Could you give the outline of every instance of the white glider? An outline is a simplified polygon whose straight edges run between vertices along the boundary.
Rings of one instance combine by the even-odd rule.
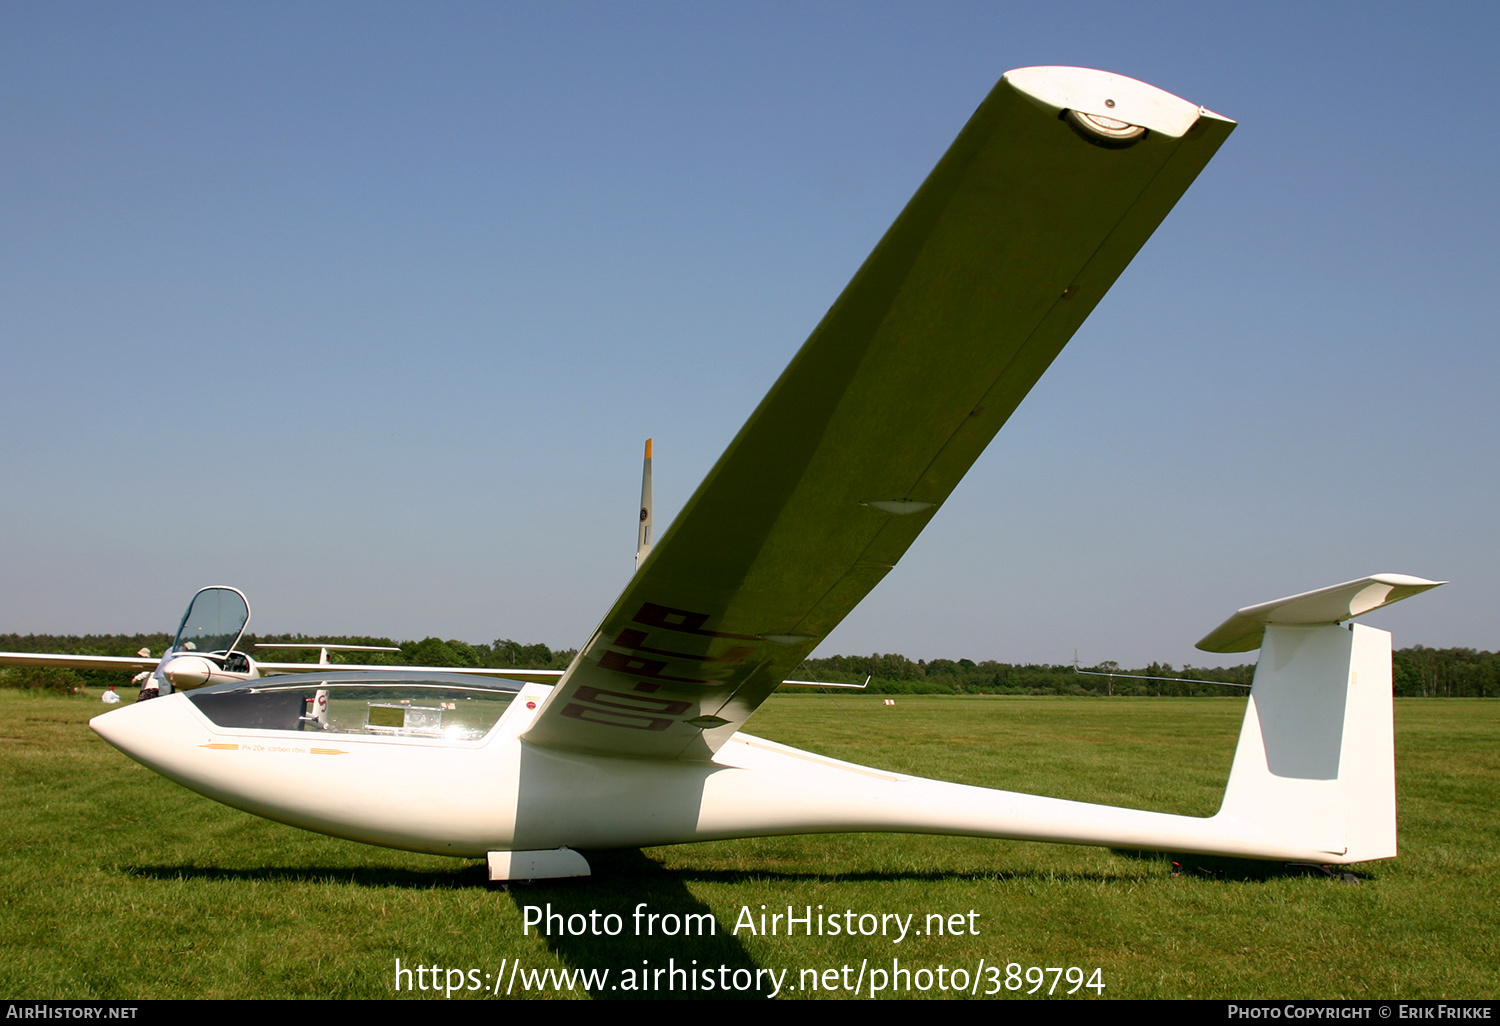
[[[1244,610],[1207,640],[1263,649],[1222,810],[1211,818],[1163,815],[921,779],[824,758],[740,732],[756,708],[888,572],[1234,127],[1229,120],[1134,79],[1076,68],[1030,68],[1008,73],[982,105],[689,501],[668,533],[651,542],[648,488],[644,490],[636,574],[557,683],[519,685],[432,672],[335,672],[216,685],[103,714],[92,727],[131,757],[204,795],[283,822],[369,843],[442,854],[488,857],[496,880],[587,874],[582,850],[788,833],[906,830],[1333,863],[1392,857],[1396,852],[1389,634],[1339,622],[1436,583],[1389,575]]]

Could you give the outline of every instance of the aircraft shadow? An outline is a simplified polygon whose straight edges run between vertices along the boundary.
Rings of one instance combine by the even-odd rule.
[[[385,867],[316,866],[269,866],[240,869],[191,865],[138,865],[121,867],[122,871],[140,877],[163,880],[326,882],[344,883],[373,887],[394,887],[418,890],[439,889],[470,889],[488,885],[488,875],[484,863],[467,863],[448,871],[418,871]]]
[[[592,997],[616,999],[755,999],[769,996],[754,989],[759,967],[744,946],[728,931],[733,925],[717,921],[710,934],[705,927],[713,919],[712,909],[688,890],[689,881],[752,879],[751,873],[694,873],[665,869],[637,849],[587,853],[596,876],[578,880],[547,881],[510,887],[508,895],[524,918],[527,905],[554,914],[553,931],[541,937],[549,950],[569,967],[593,971],[606,970],[604,987],[586,987]],[[469,890],[491,887],[484,862],[468,862],[450,870],[422,871],[385,867],[313,866],[267,866],[235,868],[182,864],[121,866],[122,871],[138,877],[159,880],[331,883],[377,888]],[[611,913],[620,917],[617,936],[566,930],[569,918],[596,912],[595,924]],[[650,913],[676,916],[665,924],[674,934],[663,933],[663,920],[649,921]],[[705,985],[704,970],[713,970],[713,989]],[[692,934],[682,933],[681,924],[689,920],[695,925]],[[633,914],[643,904],[639,930]],[[635,989],[616,989],[626,979]],[[698,922],[705,925],[703,936],[695,930]],[[576,928],[584,921],[572,918]]]
[[[530,906],[532,917],[559,916],[543,938],[549,950],[572,968],[608,971],[609,985],[588,989],[592,998],[657,1000],[674,998],[742,1000],[768,998],[766,991],[754,989],[759,967],[725,922],[714,923],[713,934],[685,933],[679,923],[713,923],[712,909],[688,890],[688,881],[720,877],[666,869],[637,849],[587,852],[594,876],[579,880],[547,881],[511,887],[509,893],[524,919]],[[596,922],[611,913],[620,917],[617,936],[595,936],[593,928],[578,935],[565,928],[570,916],[575,927],[596,911]],[[619,983],[630,980],[635,989],[615,989]],[[729,880],[741,874],[722,874]],[[652,913],[663,917],[652,922]]]
[[[1039,880],[1063,882],[1109,883],[1128,879],[1119,874],[1103,873],[1056,872],[1042,868],[987,871],[979,872],[923,871],[796,872],[756,870],[700,870],[682,868],[671,871],[686,880],[709,883],[823,883],[912,882],[943,883],[968,880],[993,882]]]
[[[694,876],[663,868],[636,849],[588,853],[596,876],[579,880],[548,881],[511,887],[507,893],[524,919],[527,905],[555,915],[554,930],[542,938],[550,951],[570,968],[595,972],[607,969],[602,987],[582,985],[600,977],[580,976],[580,987],[597,999],[756,999],[768,997],[758,966],[724,922],[714,922],[712,910],[685,886]],[[469,890],[491,887],[484,862],[469,862],[448,871],[417,871],[394,868],[334,866],[269,866],[249,868],[209,867],[183,864],[122,866],[124,872],[147,879],[351,884],[366,887]],[[595,924],[612,912],[620,918],[616,936],[568,933],[569,917],[577,927],[596,910]],[[634,912],[644,904],[639,936]],[[687,935],[680,926],[690,917],[695,929]],[[705,982],[704,972],[712,972],[712,985]]]
[[[1212,879],[1239,882],[1262,882],[1306,876],[1319,876],[1350,883],[1358,884],[1369,878],[1368,874],[1351,872],[1348,867],[1325,868],[1311,864],[1201,855],[1179,855],[1133,850],[1111,849],[1112,854],[1137,861],[1161,863],[1175,875],[1204,877]]]
[[[610,908],[599,907],[600,913],[630,914],[641,900],[657,911],[703,913],[709,909],[685,889],[689,883],[748,884],[952,882],[957,880],[1089,882],[1107,884],[1136,878],[1108,872],[1060,872],[1040,866],[969,873],[945,871],[834,871],[718,870],[683,867],[667,870],[640,849],[586,852],[594,877],[519,885],[512,892],[518,907],[552,902],[555,912],[589,913],[588,896],[603,897],[608,890]],[[484,863],[470,861],[451,870],[422,871],[385,867],[318,866],[264,866],[240,869],[185,864],[122,866],[122,871],[148,879],[171,880],[334,882],[363,886],[414,889],[470,889],[491,886]],[[1112,848],[1110,853],[1133,861],[1159,864],[1162,872],[1234,881],[1266,881],[1312,875],[1367,880],[1369,876],[1336,867],[1330,874],[1308,865],[1223,857],[1178,855]],[[634,902],[621,909],[622,894]]]

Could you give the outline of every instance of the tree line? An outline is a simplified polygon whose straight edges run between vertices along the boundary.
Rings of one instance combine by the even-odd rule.
[[[1081,668],[1070,664],[1016,664],[965,659],[912,660],[895,653],[863,656],[837,656],[807,660],[795,675],[799,679],[858,684],[870,676],[868,691],[881,694],[979,694],[1109,696],[1206,696],[1240,694],[1253,681],[1253,662],[1223,669],[1155,663],[1129,670],[1109,661]],[[317,662],[317,649],[256,649],[256,644],[354,644],[399,647],[399,652],[330,653],[331,662],[399,666],[440,666],[476,668],[565,669],[577,653],[574,649],[554,650],[543,644],[525,644],[503,638],[484,645],[436,638],[400,642],[372,637],[309,638],[301,635],[246,635],[239,647],[260,659],[282,662]],[[1500,697],[1500,654],[1464,648],[1434,649],[1415,646],[1395,651],[1393,663],[1394,694],[1404,697]],[[65,636],[0,634],[0,651],[52,652],[91,655],[134,655],[143,647],[159,657],[171,640],[171,634]],[[125,686],[129,673],[16,667],[0,672],[0,685],[66,691],[84,687]]]

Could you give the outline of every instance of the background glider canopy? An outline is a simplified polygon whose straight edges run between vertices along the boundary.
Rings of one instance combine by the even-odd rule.
[[[176,651],[193,651],[205,653],[227,653],[234,648],[249,621],[250,611],[244,595],[236,589],[223,586],[211,586],[199,590],[194,596],[185,612],[171,648]]]
[[[663,536],[552,694],[525,741],[557,747],[660,758],[707,759],[894,565],[1009,416],[1233,128],[1234,123],[1138,81],[1083,69],[1038,68],[1009,72],[994,89]]]

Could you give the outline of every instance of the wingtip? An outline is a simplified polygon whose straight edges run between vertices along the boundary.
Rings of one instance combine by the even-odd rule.
[[[1371,576],[1371,580],[1386,584],[1408,587],[1430,588],[1445,585],[1451,581],[1435,581],[1398,573],[1378,573]]]

